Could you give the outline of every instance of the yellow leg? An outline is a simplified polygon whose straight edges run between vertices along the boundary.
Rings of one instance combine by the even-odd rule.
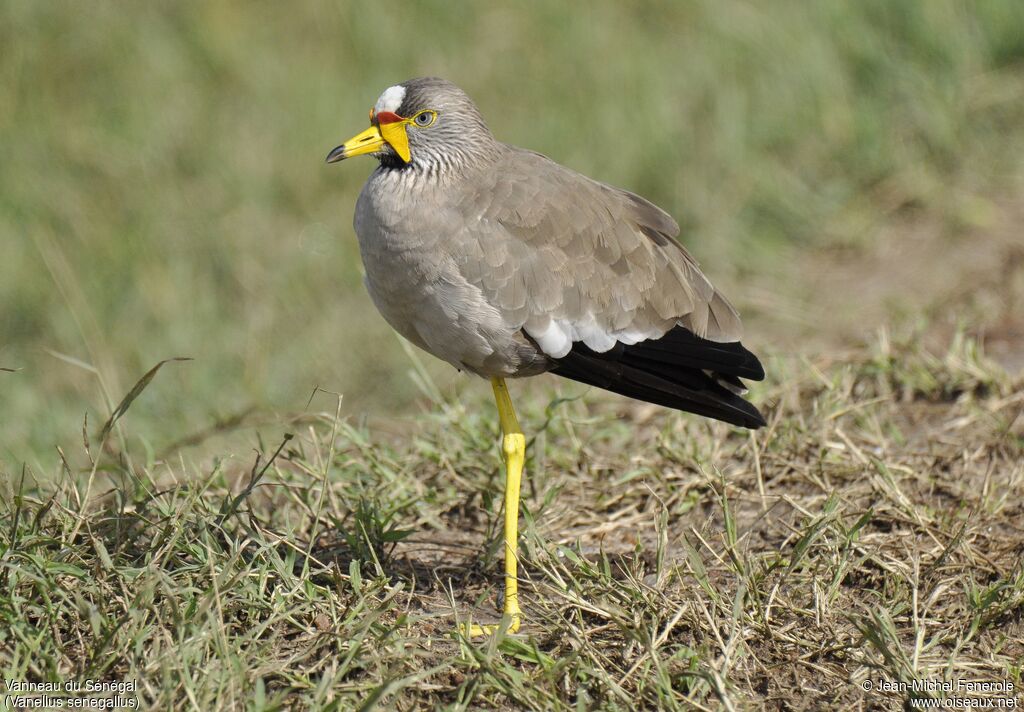
[[[518,602],[517,553],[519,498],[522,472],[525,459],[525,438],[520,428],[504,378],[492,378],[492,385],[503,434],[502,445],[503,458],[506,470],[504,535],[505,547],[505,587],[502,625],[472,625],[468,633],[472,636],[490,635],[506,625],[508,632],[514,633],[520,628],[521,616]]]

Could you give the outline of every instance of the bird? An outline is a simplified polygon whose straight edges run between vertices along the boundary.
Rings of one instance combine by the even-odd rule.
[[[527,442],[516,416],[506,380],[549,373],[642,401],[752,429],[766,425],[760,411],[745,399],[745,380],[763,381],[766,373],[757,357],[741,344],[741,324],[737,311],[706,277],[696,261],[678,240],[679,226],[670,215],[643,197],[584,176],[541,154],[496,140],[470,96],[450,81],[423,76],[385,88],[369,111],[370,127],[328,152],[327,164],[366,154],[378,160],[356,201],[353,223],[364,268],[366,289],[380,314],[398,333],[418,347],[459,369],[490,380],[497,408],[505,473],[504,522],[504,592],[500,624],[466,626],[464,632],[471,636],[518,632],[523,616],[519,605],[517,555],[519,498]]]

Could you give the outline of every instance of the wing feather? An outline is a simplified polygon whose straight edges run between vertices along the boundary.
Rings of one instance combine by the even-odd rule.
[[[463,250],[454,257],[466,279],[480,287],[489,301],[503,313],[509,328],[524,329],[550,356],[546,346],[581,341],[596,352],[607,350],[617,342],[630,343],[659,338],[678,324],[713,342],[739,341],[742,326],[734,309],[706,278],[691,255],[676,241],[679,226],[668,214],[642,197],[592,180],[535,153],[509,147],[497,169],[476,181],[462,202],[464,233],[458,236]]]

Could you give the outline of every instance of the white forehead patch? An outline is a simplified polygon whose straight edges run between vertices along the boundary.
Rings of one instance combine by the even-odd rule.
[[[396,85],[388,88],[381,94],[376,103],[374,108],[376,112],[397,112],[405,97],[406,92],[406,88],[400,85]]]

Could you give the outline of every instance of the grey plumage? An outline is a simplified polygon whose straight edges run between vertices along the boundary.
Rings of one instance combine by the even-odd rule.
[[[401,96],[394,113],[408,118],[425,109],[437,113],[433,125],[423,128],[408,122],[409,163],[386,143],[376,154],[381,163],[368,180],[357,203],[354,223],[366,272],[366,288],[385,319],[409,341],[457,367],[487,377],[527,376],[550,371],[639,398],[752,427],[764,424],[758,411],[736,394],[745,378],[762,378],[763,372],[756,358],[740,345],[741,327],[737,312],[713,286],[677,239],[679,227],[669,215],[640,196],[589,179],[538,154],[496,141],[472,101],[451,82],[432,78],[412,80],[389,90],[378,103]]]

